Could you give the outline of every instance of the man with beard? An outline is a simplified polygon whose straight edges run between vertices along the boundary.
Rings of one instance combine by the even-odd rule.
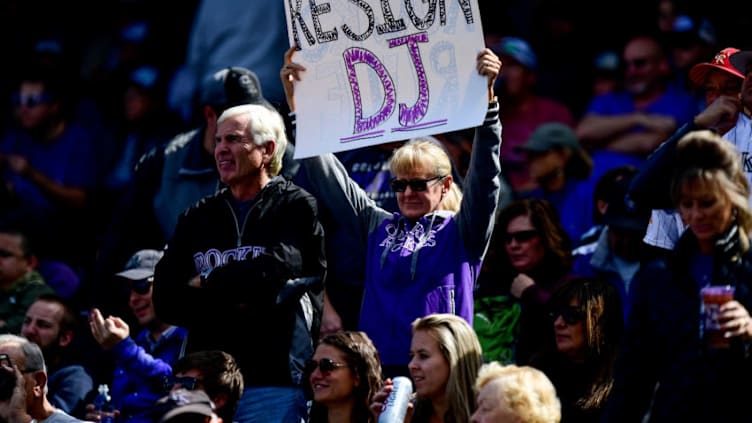
[[[48,381],[47,379],[48,391],[47,397],[52,405],[72,415],[80,415],[84,408],[86,397],[94,387],[92,378],[87,369],[74,359],[75,354],[74,341],[77,334],[77,317],[68,303],[61,297],[55,294],[43,294],[36,299],[27,310],[21,330],[21,335],[30,341],[36,343],[42,350],[47,367]]]

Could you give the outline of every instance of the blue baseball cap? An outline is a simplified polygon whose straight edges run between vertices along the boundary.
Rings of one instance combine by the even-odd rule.
[[[537,57],[529,43],[521,38],[509,36],[502,38],[496,46],[491,50],[500,55],[509,56],[530,70],[537,70]]]

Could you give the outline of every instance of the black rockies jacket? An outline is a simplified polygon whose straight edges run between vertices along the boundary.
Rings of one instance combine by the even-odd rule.
[[[301,188],[279,176],[274,178],[253,200],[244,217],[236,214],[233,197],[227,188],[201,200],[180,217],[174,235],[156,269],[153,296],[156,313],[163,321],[188,328],[188,351],[219,349],[233,355],[242,370],[246,386],[291,386],[300,384],[305,360],[311,357],[318,332],[323,302],[323,281],[326,270],[323,229],[319,221],[315,199]],[[201,275],[201,286],[189,286],[189,281]]]

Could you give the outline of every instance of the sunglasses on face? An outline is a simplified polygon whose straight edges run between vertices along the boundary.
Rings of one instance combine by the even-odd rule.
[[[518,243],[522,243],[530,240],[538,235],[538,231],[533,229],[534,230],[526,230],[514,232],[508,232],[503,235],[503,240],[506,245],[512,242],[512,239]]]
[[[571,306],[567,306],[552,311],[548,314],[552,320],[556,320],[560,315],[565,323],[569,325],[573,325],[578,323],[585,319],[585,312],[580,308]]]
[[[12,96],[13,105],[17,107],[20,106],[24,106],[30,108],[34,107],[41,104],[45,104],[50,102],[51,98],[48,94],[44,93],[38,93],[36,94],[16,94]]]
[[[164,378],[163,385],[165,391],[171,391],[175,386],[180,385],[180,387],[189,390],[193,390],[197,389],[199,383],[202,383],[202,380],[194,377],[182,376],[180,377],[171,375]]]
[[[136,280],[130,282],[130,289],[139,295],[143,295],[147,294],[150,290],[152,286],[153,282],[153,277],[150,277],[146,279]]]
[[[308,360],[305,365],[305,372],[310,375],[317,368],[323,373],[327,373],[335,370],[342,367],[346,367],[347,365],[342,363],[338,363],[328,358],[323,358],[318,361],[312,360]]]
[[[390,185],[393,191],[398,192],[405,192],[408,186],[410,187],[413,192],[422,192],[427,190],[429,182],[443,179],[446,175],[442,176],[436,176],[432,178],[426,179],[412,179],[410,180],[393,178],[390,182]]]

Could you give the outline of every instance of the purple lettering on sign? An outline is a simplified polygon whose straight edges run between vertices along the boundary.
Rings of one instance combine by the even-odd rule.
[[[344,59],[353,96],[355,114],[354,133],[358,134],[366,131],[370,131],[388,119],[395,109],[396,99],[396,95],[393,80],[382,63],[371,51],[357,47],[348,48],[344,53]],[[372,116],[364,118],[359,85],[355,69],[355,64],[362,63],[368,65],[375,71],[381,82],[384,90],[384,100],[379,110]]]
[[[405,126],[393,128],[392,127],[391,132],[397,132],[418,130],[423,129],[445,125],[448,121],[448,119],[439,119],[441,120],[432,121],[410,126]]]
[[[403,126],[412,126],[424,118],[427,112],[429,103],[429,92],[428,83],[424,67],[422,61],[418,44],[419,42],[428,43],[428,37],[426,31],[421,33],[413,34],[388,40],[390,48],[406,44],[417,74],[418,86],[418,97],[414,105],[410,107],[403,103],[399,103],[399,123]]]
[[[385,131],[383,130],[379,130],[347,137],[340,138],[340,142],[345,143],[359,140],[377,138],[381,137]]]

